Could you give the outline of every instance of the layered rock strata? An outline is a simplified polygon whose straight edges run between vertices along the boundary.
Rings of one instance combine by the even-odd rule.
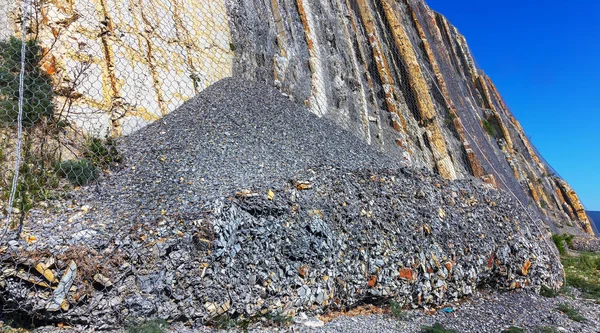
[[[421,0],[335,0],[326,2],[313,0],[232,0],[197,1],[175,0],[125,3],[117,0],[36,1],[31,9],[29,36],[36,36],[47,54],[42,65],[54,79],[57,105],[68,105],[73,123],[92,134],[118,136],[129,133],[160,118],[218,79],[231,76],[249,78],[275,86],[292,100],[306,105],[317,115],[331,119],[369,143],[387,150],[400,152],[407,163],[435,171],[448,180],[475,176],[495,186],[506,189],[538,218],[544,220],[556,232],[560,227],[575,225],[588,234],[592,230],[578,198],[553,176],[504,102],[490,78],[477,67],[464,37],[440,14],[433,11]],[[14,34],[19,35],[22,3],[6,0],[11,10],[0,16]]]

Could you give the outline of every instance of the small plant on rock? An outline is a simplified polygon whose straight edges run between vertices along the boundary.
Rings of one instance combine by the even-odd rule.
[[[502,333],[525,333],[525,330],[521,328],[513,326],[512,326],[507,329],[503,330]]]
[[[535,333],[560,333],[560,329],[559,331],[556,327],[550,326],[545,326],[541,327],[538,327],[534,328],[532,332]]]
[[[92,137],[87,139],[86,148],[83,154],[84,158],[85,158],[98,167],[104,169],[109,169],[118,165],[122,161],[122,157],[117,150],[114,139],[108,137],[104,140],[99,138]]]
[[[492,125],[486,120],[482,120],[483,126],[488,135],[492,136],[493,138],[496,134],[496,132]]]
[[[587,320],[586,318],[582,316],[579,312],[566,303],[560,303],[557,309],[561,312],[568,316],[571,320],[578,322],[583,322]]]
[[[275,314],[266,314],[264,317],[265,319],[273,324],[278,325],[284,325],[292,324],[294,321],[293,317],[281,313],[277,313]]]
[[[409,318],[409,314],[403,310],[402,306],[397,302],[393,300],[391,300],[389,304],[390,306],[390,310],[394,318],[398,320],[408,320]]]
[[[566,255],[567,253],[567,246],[570,246],[574,237],[573,235],[569,235],[563,234],[564,235],[555,234],[551,237],[561,255]]]
[[[54,108],[53,103],[53,91],[51,79],[39,66],[42,56],[41,48],[35,40],[28,40],[25,45],[25,49],[23,85],[25,88],[23,92],[22,115],[22,123],[25,128],[30,128],[44,120],[53,117]],[[14,37],[0,41],[0,123],[12,126],[17,123],[18,112],[19,108],[21,61],[21,46],[23,41]]]
[[[235,320],[228,315],[227,314],[223,314],[216,317],[212,319],[211,323],[214,328],[222,330],[225,330],[233,328],[238,327],[240,326],[240,322],[236,320]]]
[[[161,333],[166,332],[168,325],[167,321],[160,319],[153,319],[155,320],[141,321],[143,322],[131,323],[125,327],[128,333]]]
[[[558,296],[559,293],[553,289],[548,287],[544,285],[542,285],[540,291],[540,295],[544,297],[550,298],[554,298]]]
[[[67,178],[73,185],[77,186],[81,186],[86,185],[90,183],[96,179],[99,175],[99,171],[97,167],[92,163],[86,159],[82,159],[78,160],[70,160],[62,162],[57,164],[56,168],[58,173]]]
[[[422,326],[420,333],[457,333],[457,331],[453,329],[448,329],[444,327],[441,323],[437,322],[434,325],[430,326]]]

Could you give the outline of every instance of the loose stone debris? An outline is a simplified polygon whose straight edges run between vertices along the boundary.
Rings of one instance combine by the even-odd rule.
[[[66,322],[108,331],[122,326],[127,322],[159,318],[196,327],[212,323],[217,317],[250,318],[268,313],[292,316],[302,312],[310,316],[391,299],[412,308],[434,308],[473,294],[479,288],[499,290],[558,288],[562,285],[562,269],[555,252],[537,226],[509,196],[474,179],[449,182],[426,171],[404,167],[324,119],[319,119],[268,87],[238,79],[227,79],[213,86],[170,115],[125,139],[120,146],[126,160],[119,170],[77,193],[77,200],[53,202],[46,211],[34,211],[24,230],[37,240],[13,239],[0,252],[0,302],[5,316],[26,316],[41,324]]]

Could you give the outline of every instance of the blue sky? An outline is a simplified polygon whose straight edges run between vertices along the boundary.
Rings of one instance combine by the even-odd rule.
[[[546,160],[571,184],[588,210],[600,210],[600,15],[600,0],[556,1],[536,1],[426,0],[431,8],[443,14],[465,35],[478,64],[494,81],[509,107]]]

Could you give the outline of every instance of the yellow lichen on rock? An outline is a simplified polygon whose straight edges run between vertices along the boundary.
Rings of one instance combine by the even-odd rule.
[[[392,77],[387,58],[383,52],[380,38],[377,32],[369,3],[365,0],[357,0],[360,14],[365,29],[372,49],[374,61],[380,78],[385,95],[385,100],[388,111],[393,115],[392,125],[395,130],[402,133],[406,133],[406,122],[400,111],[398,104],[398,100],[394,92],[394,81]]]
[[[388,0],[383,0],[381,3],[396,46],[399,50],[407,70],[409,85],[413,94],[412,98],[416,105],[421,119],[419,120],[426,126],[426,135],[429,141],[431,149],[437,169],[440,175],[447,179],[457,179],[456,172],[446,146],[445,140],[437,123],[436,116],[436,109],[429,91],[429,87],[424,77],[413,46],[402,24],[402,20],[397,15],[398,11],[392,1]]]
[[[567,182],[562,179],[556,178],[555,179],[556,182],[563,194],[567,202],[571,207],[585,232],[594,235],[590,220],[587,215],[583,206],[574,190],[570,186]]]

